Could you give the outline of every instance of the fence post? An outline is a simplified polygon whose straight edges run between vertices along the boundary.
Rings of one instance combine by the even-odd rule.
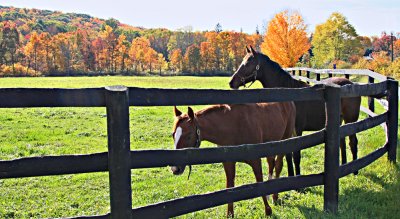
[[[297,70],[292,70],[292,75],[295,76],[296,74],[295,75],[296,71]]]
[[[398,141],[397,136],[398,138],[398,81],[388,78],[387,82],[388,94],[388,119],[387,123],[388,147],[388,159],[393,162],[396,162],[397,145]]]
[[[109,185],[110,183],[110,196],[111,218],[131,218],[132,213],[132,198],[131,181],[130,158],[130,142],[129,119],[129,106],[128,89],[123,86],[112,86],[106,88],[105,96],[107,112],[108,147]]]
[[[316,80],[319,81],[320,81],[320,74],[318,73],[316,73]]]
[[[372,110],[370,111],[375,112],[375,108],[374,99],[373,97],[368,97],[368,106],[369,110]],[[374,78],[370,76],[368,76],[368,83],[372,83],[370,84],[374,83]]]
[[[310,79],[310,71],[307,70],[306,72],[306,76],[309,80]],[[309,83],[311,82],[307,81],[307,84],[311,84]]]
[[[340,96],[340,86],[332,84],[325,86],[325,100],[326,118],[326,122],[325,129],[326,127],[325,148],[324,173],[324,210],[334,213],[337,213],[338,205],[339,176],[339,147],[340,111],[341,107]]]
[[[346,79],[350,79],[350,75],[349,74],[345,74],[345,77]]]

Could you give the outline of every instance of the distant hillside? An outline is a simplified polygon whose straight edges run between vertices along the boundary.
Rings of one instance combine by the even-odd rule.
[[[147,29],[123,24],[115,19],[101,19],[84,14],[45,10],[8,7],[0,6],[0,77],[4,76],[77,75],[133,74],[176,74],[187,73],[200,75],[231,74],[241,64],[246,52],[245,47],[251,45],[256,49],[260,51],[264,38],[257,29],[253,34],[226,30],[222,30],[221,24],[217,24],[214,30],[208,31],[193,31],[191,27],[184,28],[174,31],[163,28]],[[390,35],[385,34],[376,38],[362,37],[352,38],[352,43],[344,43],[340,48],[346,48],[339,50],[347,54],[341,59],[333,59],[333,53],[324,54],[319,56],[320,60],[329,60],[322,63],[326,67],[330,67],[334,63],[340,68],[349,68],[353,65],[357,68],[365,68],[372,69],[378,72],[390,72],[394,77],[400,66],[400,60],[391,64],[389,59],[390,49]],[[310,52],[297,61],[296,66],[308,66],[316,63],[315,52]],[[279,31],[274,31],[271,39],[278,40],[281,46],[290,43],[282,38]],[[400,57],[400,39],[395,38],[394,53],[395,57]],[[361,57],[367,50],[371,52],[374,61],[367,61]],[[334,50],[333,44],[327,44],[321,40],[323,50]],[[288,52],[282,52],[280,47],[274,51],[286,60]],[[308,40],[293,44],[297,46],[301,43],[306,44]],[[327,26],[328,30],[332,27],[336,28],[336,24]],[[280,25],[282,29],[286,25]],[[340,51],[334,54],[342,54]]]
[[[59,11],[20,8],[0,6],[0,23],[6,21],[10,21],[16,24],[17,28],[22,35],[26,35],[33,31],[39,32],[47,32],[52,35],[74,31],[78,29],[84,29],[96,31],[100,31],[106,22],[111,23],[111,26],[118,27],[126,31],[138,31],[143,30],[143,28],[139,28],[120,23],[118,20],[112,19],[106,20],[90,16],[86,14],[72,13],[63,13]]]

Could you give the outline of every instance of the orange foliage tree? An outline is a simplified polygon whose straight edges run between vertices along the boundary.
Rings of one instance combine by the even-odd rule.
[[[170,62],[170,66],[173,71],[181,71],[182,69],[182,64],[183,60],[182,53],[180,49],[174,49],[170,54],[170,58],[169,56]]]
[[[274,18],[269,22],[265,37],[261,47],[262,52],[266,54],[273,60],[277,62],[284,67],[293,67],[297,62],[302,55],[310,48],[310,44],[307,36],[306,29],[307,27],[304,23],[303,19],[301,15],[295,12],[291,14],[286,10],[277,14],[276,14]]]

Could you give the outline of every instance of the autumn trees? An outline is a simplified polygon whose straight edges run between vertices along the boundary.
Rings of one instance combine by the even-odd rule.
[[[19,33],[15,25],[12,25],[8,23],[6,23],[2,29],[1,34],[2,32],[0,39],[0,64],[3,63],[7,63],[11,64],[12,68],[12,72],[15,73],[15,67],[17,51],[19,48],[20,44]]]
[[[358,54],[361,44],[355,29],[347,20],[342,14],[338,13],[333,13],[328,19],[325,23],[316,26],[316,29],[312,41],[315,65],[321,67],[335,60],[341,60],[348,61],[352,54]]]
[[[309,50],[310,46],[306,31],[307,26],[305,25],[301,15],[295,12],[290,14],[287,10],[274,15],[276,16],[269,22],[264,41],[261,45],[261,51],[269,56],[273,60],[277,62],[284,67],[293,67],[297,63],[299,59],[303,54]]]
[[[136,73],[171,74],[187,73],[200,75],[207,74],[231,73],[239,66],[246,52],[244,47],[250,45],[264,53],[284,67],[299,66],[322,68],[331,68],[333,63],[337,63],[338,68],[349,67],[368,68],[381,72],[396,72],[400,67],[400,61],[390,62],[389,55],[400,56],[400,42],[399,35],[393,37],[393,50],[391,46],[391,36],[385,33],[375,37],[358,36],[354,28],[341,13],[334,13],[323,23],[317,26],[314,32],[307,32],[307,27],[299,13],[286,11],[278,13],[270,20],[262,36],[258,28],[252,34],[226,30],[218,23],[212,31],[195,31],[189,26],[173,31],[163,28],[150,29],[138,28],[123,24],[114,19],[102,20],[88,15],[45,11],[34,9],[20,9],[3,6],[0,10],[0,75],[67,75],[90,74],[132,74]],[[372,61],[361,58],[369,55]]]

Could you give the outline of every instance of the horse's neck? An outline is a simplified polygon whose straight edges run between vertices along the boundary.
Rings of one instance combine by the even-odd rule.
[[[306,87],[310,86],[307,83],[297,80],[290,75],[286,71],[279,67],[272,70],[274,72],[265,72],[268,70],[265,70],[267,68],[262,69],[264,70],[261,76],[260,81],[262,84],[264,88],[284,87],[291,88],[299,88]],[[267,75],[271,78],[267,79]]]
[[[290,75],[291,74],[287,74],[284,72],[279,72],[282,74],[279,74],[281,83],[283,86],[281,87],[296,88],[309,87],[309,85],[303,81],[297,80]],[[282,71],[284,71],[283,68]]]
[[[218,118],[222,118],[219,115],[220,112],[215,110],[205,110],[197,114],[197,120],[201,134],[200,135],[202,141],[205,140],[216,144],[220,144],[220,140],[218,134],[219,133],[221,133],[221,125],[217,125],[216,122],[217,120],[218,122]]]

